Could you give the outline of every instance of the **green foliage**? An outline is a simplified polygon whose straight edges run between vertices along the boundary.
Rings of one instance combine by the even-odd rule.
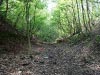
[[[55,40],[56,39],[57,39],[59,34],[58,33],[55,28],[54,28],[50,26],[44,26],[46,27],[42,27],[41,29],[37,34],[37,35],[42,41],[49,42],[54,42]]]
[[[0,19],[5,19],[6,16],[6,12],[4,11],[0,11]]]
[[[72,45],[77,44],[83,41],[84,41],[86,42],[90,40],[90,35],[85,33],[86,34],[77,34],[70,37],[69,36],[69,41]]]
[[[79,43],[82,37],[80,39],[79,37],[81,36],[77,35],[75,35],[69,38],[70,41],[68,41],[72,44],[76,44]]]
[[[99,43],[100,45],[100,35],[96,35],[96,39],[95,37],[96,43]]]
[[[80,33],[85,32],[87,32],[86,33],[90,31],[91,25],[90,23],[92,19],[95,19],[99,17],[100,15],[99,10],[100,6],[99,4],[94,2],[95,0],[90,1],[86,0],[51,0],[57,4],[57,5],[54,10],[51,11],[53,12],[48,12],[47,8],[48,0],[8,0],[8,5],[7,18],[11,20],[15,28],[16,27],[21,33],[22,31],[25,36],[27,33],[27,29],[29,29],[29,33],[30,33],[32,37],[32,35],[36,35],[42,40],[47,42],[51,42],[60,37],[65,36],[63,37],[67,37],[71,36],[70,40],[71,40],[72,43],[75,42],[85,39],[83,38],[87,36],[81,35],[79,35]],[[6,9],[7,5],[6,0],[4,0],[1,6],[0,7],[0,11],[6,11]],[[4,18],[5,14],[6,13],[0,12],[0,16],[2,15]],[[26,17],[27,6],[27,2],[28,4],[28,8],[29,12],[28,13]],[[27,20],[28,20],[29,24],[27,26]],[[26,20],[26,18],[28,15],[28,19]],[[71,35],[76,34],[73,36]]]

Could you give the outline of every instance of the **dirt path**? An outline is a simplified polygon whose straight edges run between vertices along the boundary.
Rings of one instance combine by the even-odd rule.
[[[98,63],[93,62],[95,60],[91,60],[91,62],[87,61],[89,60],[88,55],[89,57],[89,51],[88,47],[87,47],[83,44],[82,43],[78,45],[76,45],[72,47],[71,48],[68,44],[64,43],[59,43],[61,44],[46,45],[44,44],[40,46],[33,45],[33,51],[32,55],[28,55],[28,54],[24,52],[20,52],[19,54],[14,55],[13,53],[11,54],[1,54],[0,59],[0,75],[100,75],[100,71],[99,67],[97,68]],[[93,64],[95,63],[95,65]]]

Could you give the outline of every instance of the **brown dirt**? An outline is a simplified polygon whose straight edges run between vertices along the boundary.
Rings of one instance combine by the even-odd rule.
[[[28,54],[28,51],[22,51],[19,53],[15,55],[16,54],[10,53],[9,54],[5,53],[0,55],[0,75],[100,75],[100,63],[92,57],[92,54],[90,57],[91,52],[89,47],[88,47],[83,43],[81,43],[77,45],[71,46],[65,43],[59,43],[61,44],[57,44],[47,45],[48,44],[34,45],[32,47],[32,53],[30,54]]]
[[[5,49],[10,49],[12,48],[10,47],[14,47],[12,51],[14,52],[11,52],[8,50],[8,52],[0,52],[1,53],[0,56],[0,75],[100,75],[100,60],[99,56],[97,56],[93,55],[93,48],[94,50],[96,49],[92,47],[94,46],[93,41],[87,43],[84,41],[77,45],[71,46],[70,45],[66,43],[50,44],[40,44],[32,45],[32,50],[31,54],[27,54],[30,52],[27,50],[19,50],[21,49],[18,41],[10,41],[12,40],[11,36],[9,41],[9,39],[7,39],[2,47],[8,44],[8,47]],[[12,27],[8,28],[9,27],[8,24],[4,23],[3,25],[0,21],[0,30],[3,32],[7,31],[11,32],[15,31],[14,34],[17,34],[16,31],[17,33],[16,29],[12,30],[13,29]],[[91,33],[98,34],[100,33],[99,30],[97,31],[96,32],[95,30]],[[3,51],[3,48],[0,47],[1,48],[0,51]],[[2,40],[0,37],[0,39],[0,45]],[[3,37],[5,36],[2,35],[2,36]],[[3,38],[3,39],[4,41],[5,39]],[[7,25],[6,27],[4,26]],[[98,48],[100,48],[99,46]],[[24,49],[23,47],[22,49]],[[0,35],[1,36],[1,33]],[[100,44],[99,45],[100,47]],[[16,45],[18,46],[15,46]],[[18,52],[15,52],[16,51]]]

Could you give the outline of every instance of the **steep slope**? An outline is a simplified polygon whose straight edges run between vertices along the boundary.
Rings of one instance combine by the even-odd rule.
[[[20,50],[22,45],[20,45],[24,42],[22,41],[25,40],[25,38],[22,34],[21,36],[19,31],[18,33],[18,30],[14,27],[13,27],[12,23],[8,20],[4,19],[6,20],[0,20],[0,52],[2,52],[9,51],[7,52],[11,51],[15,51],[15,52],[19,50]]]

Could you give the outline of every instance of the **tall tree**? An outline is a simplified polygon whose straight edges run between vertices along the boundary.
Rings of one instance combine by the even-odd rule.
[[[10,0],[6,0],[6,17],[7,19],[8,7],[8,1]]]
[[[76,32],[76,26],[77,22],[76,19],[76,15],[74,7],[74,3],[73,0],[72,1],[72,8],[73,12],[72,10],[73,16],[73,24],[74,30],[73,34],[77,33]]]
[[[85,11],[84,7],[83,0],[81,0],[81,4],[82,12],[83,22],[86,32],[88,32],[89,31],[87,26],[86,25],[85,15]]]
[[[30,5],[29,0],[26,0],[25,5],[26,12],[26,16],[24,17],[26,17],[27,29],[27,37],[28,39],[29,51],[30,49],[29,54],[30,54],[32,50],[31,49],[31,44],[30,40],[31,36],[29,35],[31,35],[30,30],[30,18],[29,13]]]
[[[87,10],[88,21],[89,29],[92,30],[91,25],[90,13],[89,4],[88,0],[86,0],[86,4]]]
[[[82,33],[82,28],[80,18],[80,12],[78,0],[76,0],[77,10],[78,14],[77,12],[78,20],[78,28],[80,29],[78,29],[80,34],[81,31]]]

